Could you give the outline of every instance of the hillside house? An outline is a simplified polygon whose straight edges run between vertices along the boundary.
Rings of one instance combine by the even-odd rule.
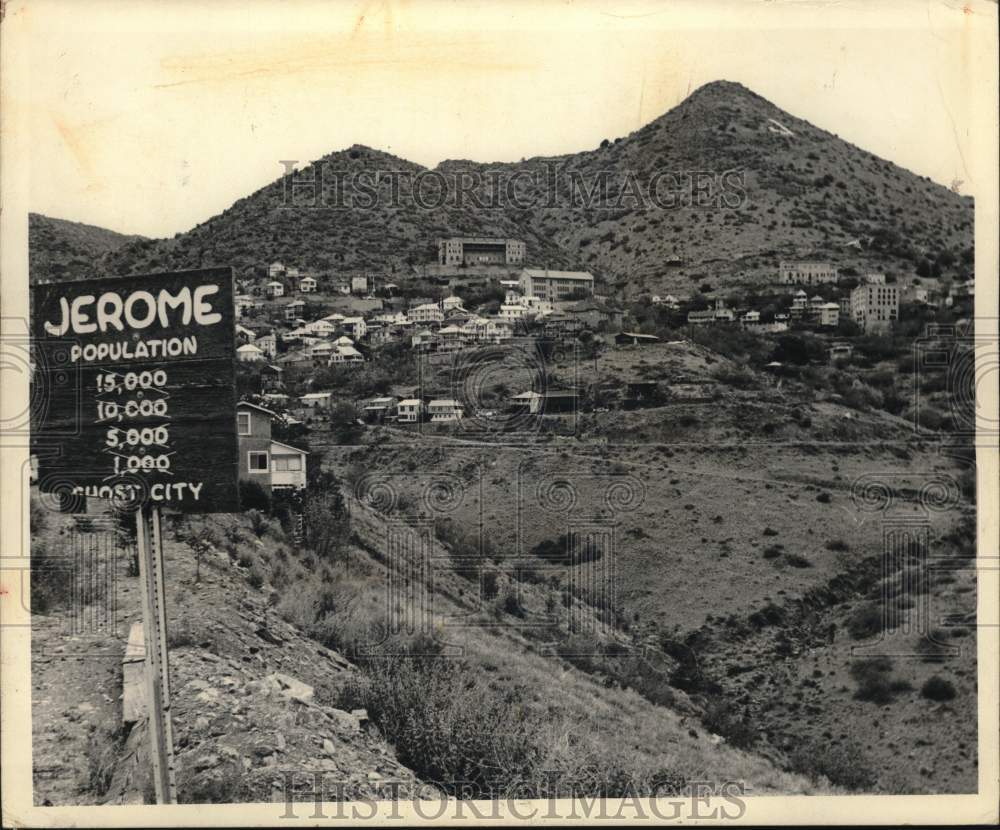
[[[407,313],[408,318],[415,323],[419,324],[438,323],[443,322],[444,314],[438,305],[434,303],[428,303],[410,308]]]
[[[457,237],[438,240],[438,264],[447,266],[470,265],[513,265],[523,263],[526,249],[525,243],[521,240],[489,237]]]
[[[235,329],[236,340],[241,343],[249,343],[256,340],[256,332],[240,324],[236,324]]]
[[[544,392],[541,404],[541,408],[544,414],[550,414],[574,412],[577,410],[579,396],[575,390],[553,390]]]
[[[336,323],[327,319],[319,320],[307,323],[302,327],[304,331],[319,337],[327,337],[331,336],[336,332],[338,327]]]
[[[357,366],[364,363],[365,359],[361,352],[352,346],[337,346],[331,354],[329,358],[329,366]]]
[[[355,341],[362,339],[365,335],[367,331],[367,324],[363,317],[357,316],[345,317],[340,325],[348,332]]]
[[[277,337],[272,331],[266,334],[260,335],[255,339],[254,344],[257,345],[268,358],[274,359],[277,353]]]
[[[256,362],[265,360],[265,354],[259,347],[251,343],[247,343],[236,348],[236,357],[239,362]]]
[[[397,405],[398,399],[393,396],[373,398],[363,408],[364,419],[369,423],[381,423],[394,414]]]
[[[429,330],[425,329],[414,333],[411,338],[411,344],[412,348],[418,351],[430,351],[436,349],[439,338],[437,334]]]
[[[302,395],[299,400],[304,407],[313,410],[321,410],[330,408],[333,393],[329,391],[322,391],[318,392],[313,392]]]
[[[315,362],[319,363],[328,362],[335,351],[337,347],[327,341],[320,341],[307,347],[305,351],[308,356]]]
[[[541,409],[543,395],[532,390],[529,390],[513,396],[509,401],[509,405],[512,410],[516,412],[526,412],[530,414],[537,414]]]
[[[864,274],[863,281],[865,284],[876,285],[886,285],[886,274],[882,272],[868,272]]]
[[[464,414],[464,407],[457,401],[450,399],[438,399],[430,401],[427,407],[431,422],[450,422],[460,420]]]
[[[840,303],[832,302],[821,304],[817,311],[817,321],[820,326],[825,327],[835,327],[839,324],[840,310]]]
[[[585,300],[568,305],[562,309],[564,313],[580,321],[584,327],[595,330],[603,325],[610,330],[617,330],[621,327],[625,314],[620,310],[611,306],[602,304],[594,300]]]
[[[421,421],[425,412],[425,405],[422,400],[415,398],[401,400],[397,406],[397,421],[400,423],[417,423]]]
[[[250,310],[256,306],[256,301],[250,294],[236,294],[234,297],[234,306],[237,317],[241,317],[247,314]]]
[[[283,379],[283,368],[272,364],[265,364],[261,370],[261,389],[262,393],[273,393],[284,388]]]
[[[317,280],[310,276],[305,276],[299,282],[299,291],[302,293],[312,293],[316,292],[318,285]]]
[[[831,364],[835,363],[839,361],[849,359],[853,353],[853,346],[848,343],[842,343],[838,342],[831,345],[828,350],[829,360]]]
[[[303,313],[305,305],[305,302],[301,300],[295,300],[285,305],[283,312],[283,316],[286,322],[295,322]]]
[[[351,281],[351,293],[356,294],[363,295],[368,293],[368,277],[363,275],[361,276],[352,276]]]
[[[452,310],[463,308],[463,300],[459,297],[455,295],[444,298],[441,302],[441,308],[446,313]]]
[[[276,416],[273,411],[246,401],[240,401],[236,411],[239,457],[239,479],[257,482],[268,493],[277,489],[290,488],[298,489],[306,487],[306,451],[275,441],[271,436],[272,423]]]
[[[546,338],[558,339],[575,336],[583,329],[583,322],[567,314],[560,312],[555,312],[545,317],[543,323],[543,331]]]
[[[267,266],[267,275],[271,280],[275,280],[279,277],[284,276],[286,272],[285,266],[280,262],[274,262]]]
[[[272,280],[265,285],[265,295],[271,298],[276,298],[284,296],[285,289],[284,288],[284,284],[276,280]]]

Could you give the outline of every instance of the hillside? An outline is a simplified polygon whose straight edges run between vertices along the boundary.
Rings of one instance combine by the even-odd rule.
[[[143,240],[141,236],[120,234],[100,227],[49,217],[32,212],[29,216],[29,277],[32,284],[40,281],[81,278],[98,275],[100,265],[105,256],[131,243]]]
[[[591,268],[610,290],[626,295],[667,290],[688,294],[707,281],[714,289],[771,281],[780,258],[828,258],[843,269],[877,269],[908,277],[918,270],[959,278],[971,270],[973,201],[877,157],[783,111],[737,83],[719,81],[700,88],[679,105],[633,134],[575,154],[500,164],[446,161],[432,171],[382,152],[358,145],[323,157],[295,175],[300,183],[288,194],[281,178],[172,240],[136,240],[108,254],[103,265],[114,273],[232,264],[241,276],[274,259],[328,274],[367,268],[401,276],[434,259],[436,238],[451,235],[510,235],[526,239],[529,265]],[[336,173],[349,183],[355,175],[395,174],[399,194],[393,197],[393,180],[381,180],[378,200],[354,187],[335,191]],[[580,200],[599,184],[605,175],[608,195],[581,207]],[[422,174],[425,179],[415,200],[412,182]],[[450,195],[438,199],[442,180]],[[707,180],[693,174],[709,170]],[[32,247],[44,254],[45,242]],[[636,193],[647,202],[638,208]]]

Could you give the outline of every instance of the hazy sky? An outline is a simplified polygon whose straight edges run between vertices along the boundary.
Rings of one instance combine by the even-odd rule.
[[[30,135],[30,209],[126,232],[162,236],[189,229],[281,174],[280,159],[310,160],[357,142],[430,166],[448,157],[490,161],[578,151],[636,129],[671,108],[699,85],[717,79],[737,80],[790,112],[922,175],[974,194],[987,171],[971,167],[978,115],[968,90],[995,81],[982,38],[995,36],[996,6],[984,3],[758,2],[457,3],[431,2],[306,3],[94,2],[41,0],[7,12],[30,34],[30,98],[16,103],[26,109]]]

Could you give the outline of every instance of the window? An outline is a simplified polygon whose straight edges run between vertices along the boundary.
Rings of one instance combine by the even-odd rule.
[[[251,435],[251,417],[250,413],[242,412],[238,412],[238,435]]]
[[[273,459],[273,470],[280,472],[301,471],[301,456],[275,456]]]
[[[252,451],[248,453],[248,468],[251,473],[264,473],[268,472],[268,453],[265,451]]]

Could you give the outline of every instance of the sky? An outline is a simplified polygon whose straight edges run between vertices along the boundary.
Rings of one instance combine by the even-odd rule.
[[[22,63],[29,81],[13,104],[28,132],[30,210],[128,233],[169,237],[211,217],[283,173],[282,160],[307,162],[357,142],[430,166],[450,157],[497,162],[580,151],[640,128],[713,79],[737,80],[787,111],[921,175],[974,195],[990,171],[974,159],[984,125],[997,125],[973,94],[996,84],[995,51],[996,5],[989,3],[772,0],[729,2],[437,2],[240,2],[36,0],[9,3],[7,25],[17,26],[29,47]]]

